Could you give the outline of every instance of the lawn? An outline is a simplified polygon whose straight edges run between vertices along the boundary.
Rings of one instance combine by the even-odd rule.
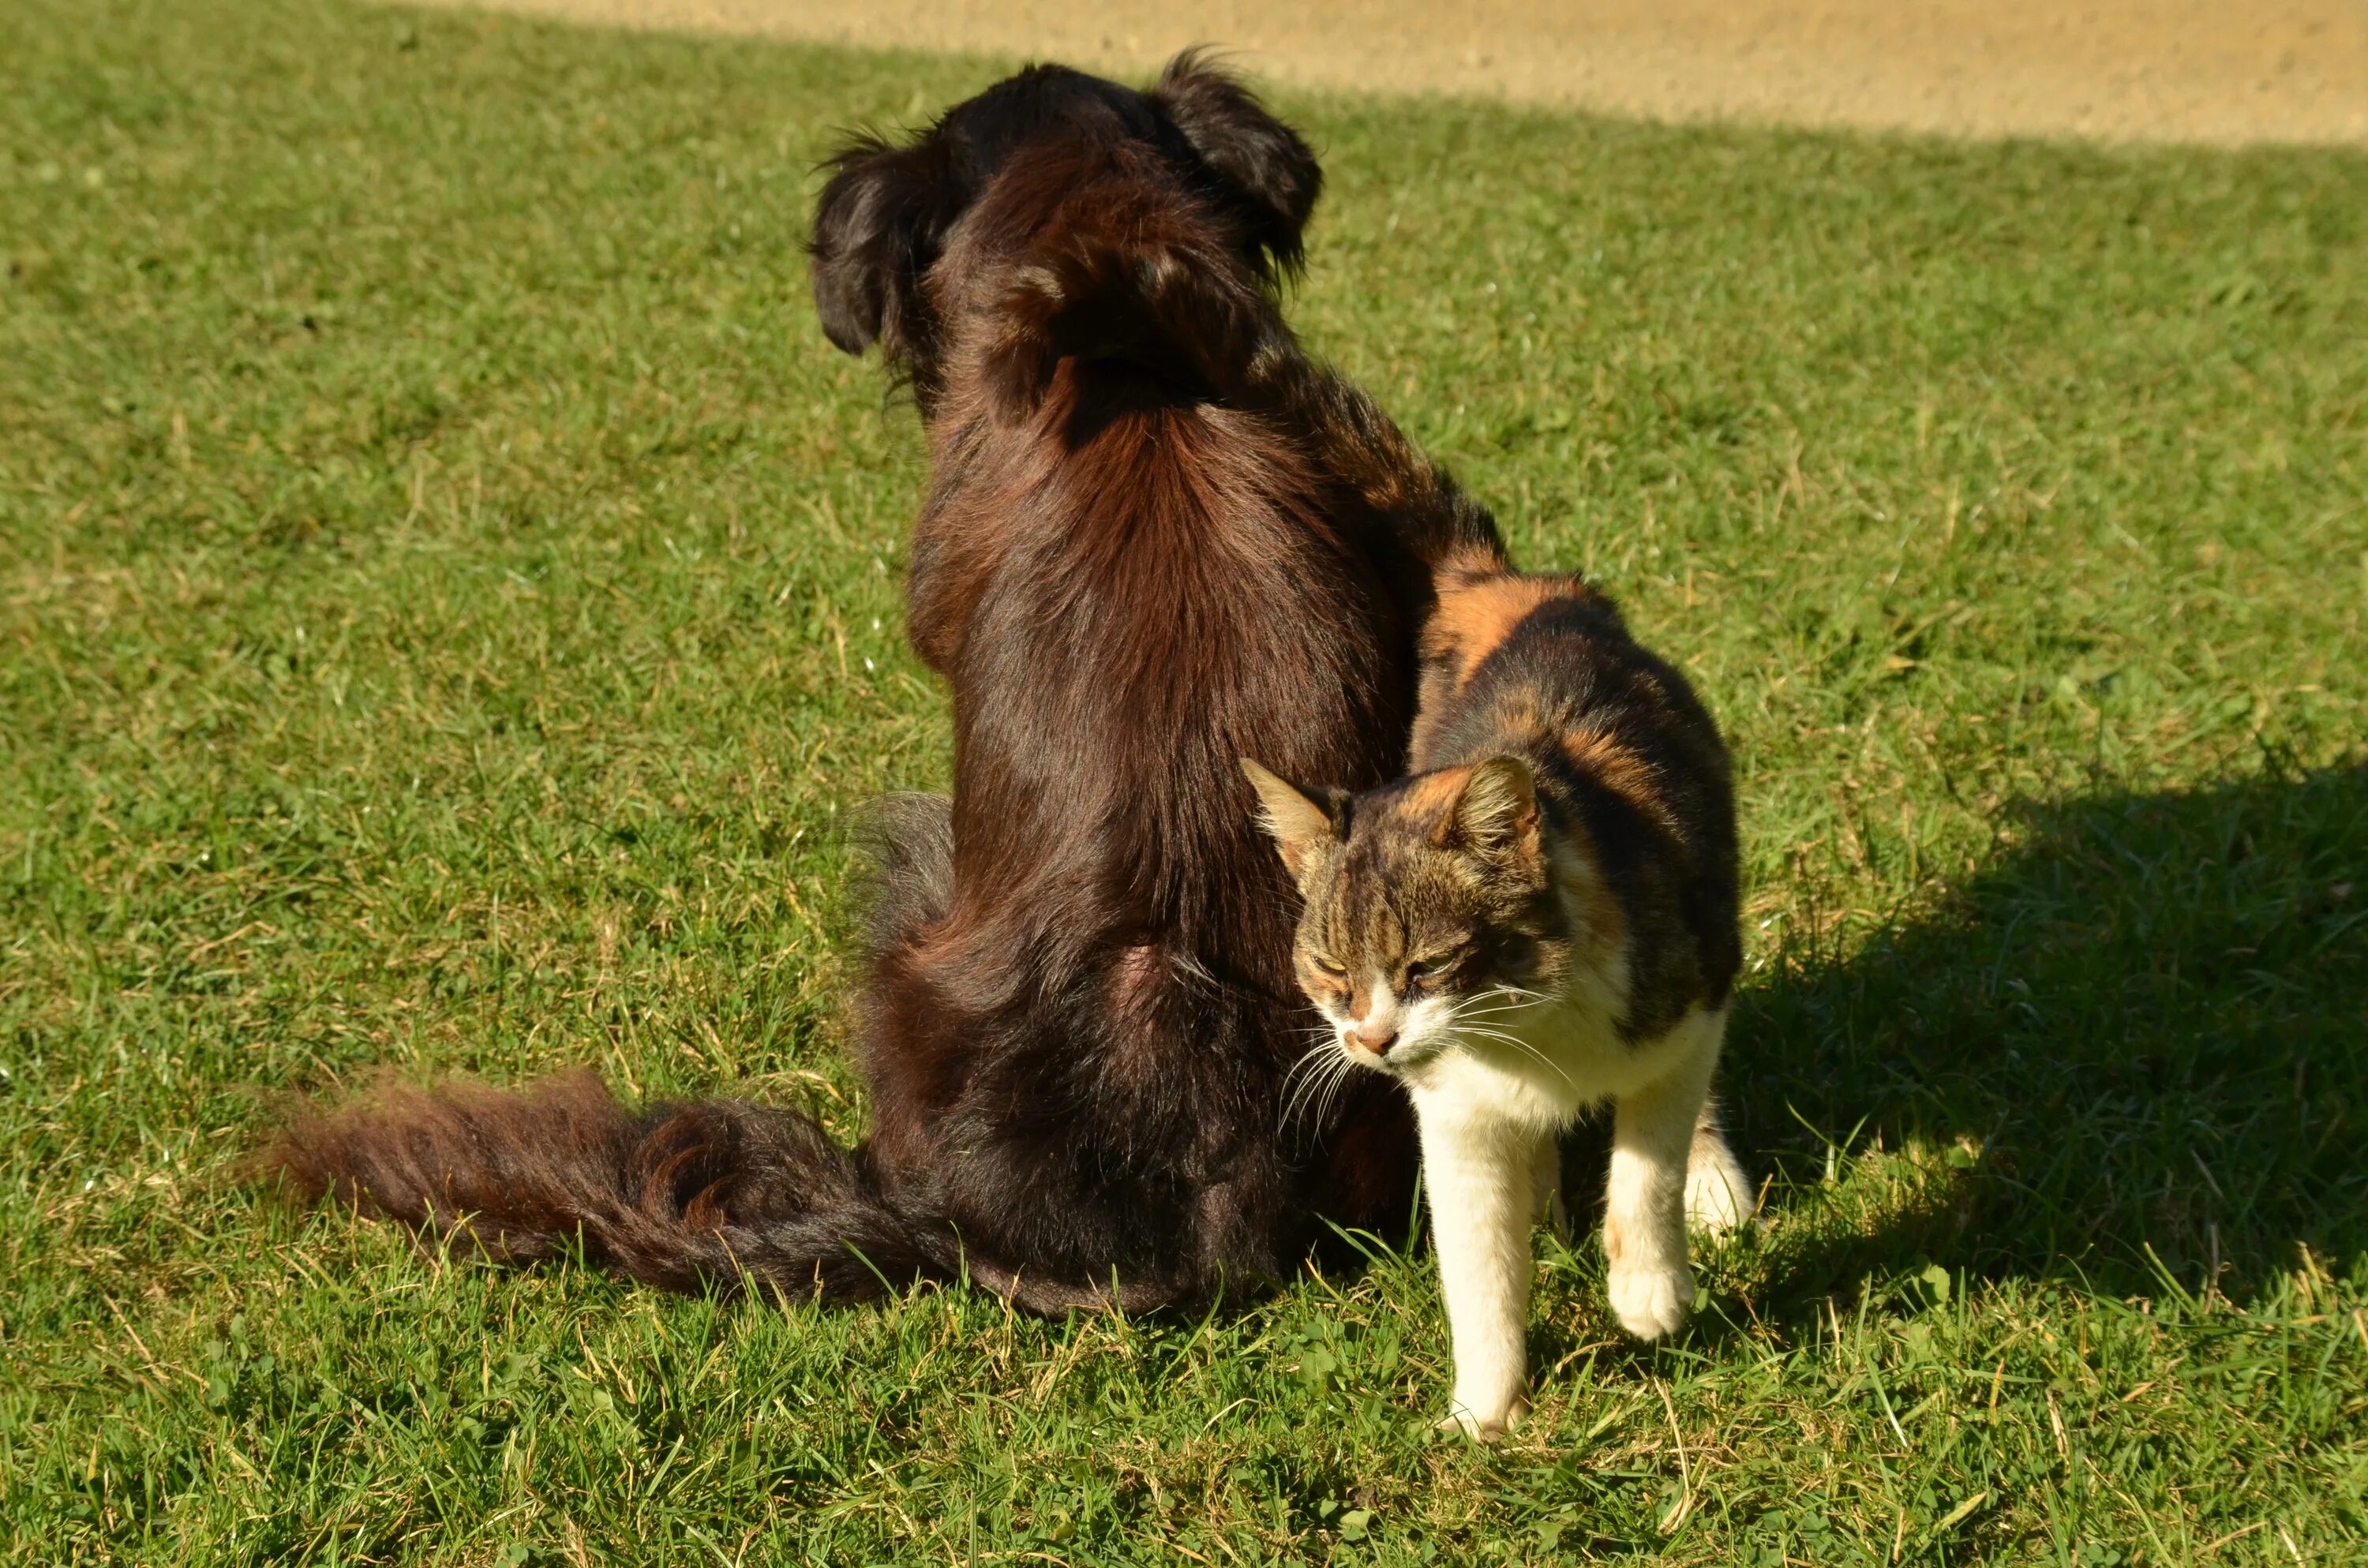
[[[799,251],[816,157],[845,125],[913,120],[992,80],[997,63],[621,35],[294,0],[13,0],[0,76],[0,1542],[28,1562],[1511,1562],[2343,1564],[2368,1553],[2368,155],[1998,146],[1628,124],[1468,104],[1287,97],[1331,173],[1295,319],[1498,510],[1521,560],[1589,571],[1695,676],[1736,744],[1752,894],[1726,1098],[1773,1226],[1706,1259],[1707,1311],[1676,1344],[1639,1352],[1611,1329],[1597,1251],[1541,1242],[1535,1419],[1495,1450],[1436,1437],[1447,1346],[1426,1258],[1382,1237],[1372,1265],[1213,1319],[1028,1321],[958,1290],[842,1313],[663,1298],[576,1268],[510,1274],[420,1254],[383,1229],[283,1209],[233,1179],[282,1091],[330,1091],[381,1067],[513,1079],[585,1062],[637,1095],[732,1092],[806,1105],[851,1139],[866,1114],[845,1049],[853,929],[841,820],[881,790],[944,782],[945,701],[900,640],[899,572],[924,460],[911,412],[820,336]]]

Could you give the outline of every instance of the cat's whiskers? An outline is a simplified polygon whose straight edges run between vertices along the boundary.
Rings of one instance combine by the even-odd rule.
[[[1550,1000],[1544,994],[1499,984],[1478,992],[1456,1004],[1450,1013],[1451,1019],[1476,1016],[1482,1017],[1525,1010]]]
[[[1519,1010],[1485,1009],[1470,1013],[1452,1015],[1440,1021],[1440,1028],[1452,1032],[1468,1028],[1485,1026],[1497,1028],[1510,1027],[1518,1019],[1510,1015]]]
[[[1320,1039],[1295,1062],[1286,1074],[1282,1085],[1285,1100],[1280,1124],[1287,1129],[1323,1080],[1327,1065],[1326,1053],[1338,1054],[1329,1028],[1321,1031],[1326,1038]],[[1312,1036],[1319,1031],[1310,1030]]]
[[[1547,994],[1499,984],[1475,993],[1458,1005],[1456,1010],[1460,1014],[1487,1005],[1487,1011],[1516,1011],[1535,1006],[1552,1000]]]
[[[1292,1119],[1320,1130],[1324,1124],[1326,1105],[1333,1092],[1335,1083],[1348,1064],[1336,1051],[1314,1060],[1294,1097],[1289,1113]]]
[[[1329,1077],[1327,1089],[1318,1110],[1316,1123],[1319,1128],[1327,1124],[1331,1111],[1342,1089],[1358,1069],[1356,1064],[1344,1051],[1336,1057],[1338,1065]]]
[[[1318,1061],[1311,1063],[1309,1071],[1303,1075],[1285,1106],[1281,1120],[1286,1127],[1301,1122],[1318,1098],[1328,1067],[1327,1063]]]
[[[1333,1081],[1338,1074],[1328,1068],[1310,1077],[1309,1091],[1293,1115],[1293,1125],[1320,1135],[1325,1127],[1325,1108],[1330,1095]]]
[[[1579,1091],[1579,1085],[1567,1071],[1525,1042],[1508,1038],[1507,1041],[1536,1061],[1539,1064],[1556,1075],[1575,1093]]]
[[[1523,1052],[1554,1074],[1575,1091],[1579,1086],[1567,1071],[1546,1056],[1530,1042],[1507,1030],[1482,1026],[1460,1026],[1456,1032],[1460,1035],[1495,1040]]]
[[[1516,1006],[1505,1006],[1460,1009],[1450,1014],[1444,1022],[1453,1024],[1474,1018],[1494,1018],[1526,1012],[1531,1005],[1524,1004]]]

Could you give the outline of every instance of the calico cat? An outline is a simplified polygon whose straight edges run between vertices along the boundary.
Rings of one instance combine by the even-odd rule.
[[[1728,756],[1713,722],[1679,672],[1636,643],[1611,601],[1575,578],[1524,575],[1480,561],[1445,573],[1422,640],[1421,699],[1408,777],[1360,793],[1298,788],[1245,758],[1269,831],[1305,900],[1294,948],[1298,982],[1337,1032],[1315,1071],[1374,1070],[1404,1083],[1415,1105],[1456,1366],[1451,1424],[1492,1437],[1522,1415],[1531,1224],[1557,1196],[1556,1133],[1607,1099],[1615,1116],[1604,1235],[1611,1301],[1623,1329],[1644,1340],[1675,1330],[1693,1299],[1686,1224],[1724,1232],[1753,1211],[1751,1191],[1718,1130],[1708,1095],[1740,959],[1736,844]]]

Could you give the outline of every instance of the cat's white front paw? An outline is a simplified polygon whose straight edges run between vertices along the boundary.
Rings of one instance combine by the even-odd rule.
[[[1526,1399],[1515,1394],[1508,1402],[1501,1399],[1483,1399],[1475,1405],[1458,1397],[1451,1413],[1434,1425],[1440,1431],[1454,1430],[1477,1442],[1491,1442],[1503,1436],[1528,1415],[1531,1407]]]
[[[1614,1312],[1622,1328],[1637,1339],[1650,1341],[1675,1331],[1684,1321],[1695,1294],[1691,1270],[1681,1267],[1674,1270],[1613,1269],[1609,1277],[1609,1296]]]

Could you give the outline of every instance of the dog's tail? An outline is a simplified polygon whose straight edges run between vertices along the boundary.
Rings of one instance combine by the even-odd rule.
[[[461,1083],[424,1088],[389,1085],[336,1111],[298,1111],[258,1163],[308,1199],[332,1197],[366,1214],[468,1242],[500,1262],[533,1262],[580,1245],[586,1257],[651,1284],[683,1291],[755,1284],[789,1298],[864,1301],[926,1278],[954,1278],[961,1267],[959,1244],[947,1227],[910,1221],[889,1206],[859,1153],[849,1153],[803,1115],[736,1101],[657,1105],[628,1114],[592,1072],[577,1070],[510,1093]]]
[[[473,1246],[495,1260],[525,1265],[580,1248],[586,1258],[662,1289],[732,1292],[749,1285],[781,1300],[867,1301],[926,1279],[972,1278],[1027,1310],[1055,1313],[1081,1306],[1143,1310],[1174,1299],[1176,1288],[1144,1282],[1039,1280],[1008,1262],[969,1256],[949,1221],[895,1201],[861,1147],[848,1151],[801,1113],[734,1100],[621,1108],[593,1072],[575,1071],[510,1092],[459,1082],[427,1088],[388,1083],[336,1109],[296,1108],[250,1174],[280,1180],[303,1200],[332,1199],[362,1213]],[[951,808],[943,796],[900,795],[880,803],[859,828],[869,855],[872,941],[886,946],[944,916],[952,897]]]
[[[1245,259],[1173,188],[1117,179],[1083,184],[1026,265],[1016,267],[995,313],[998,332],[984,356],[985,382],[998,412],[1008,419],[1025,419],[1040,407],[1063,360],[1099,366],[1187,396],[1224,397],[1239,391],[1269,348],[1285,335],[1266,273]]]
[[[512,1092],[453,1082],[429,1088],[387,1084],[333,1111],[302,1106],[286,1118],[279,1139],[256,1159],[256,1175],[279,1176],[302,1199],[331,1198],[364,1213],[468,1242],[499,1261],[530,1263],[580,1245],[586,1256],[648,1283],[677,1290],[732,1290],[750,1281],[786,1296],[861,1301],[928,1278],[958,1278],[964,1260],[951,1225],[899,1211],[860,1149],[848,1151],[803,1114],[739,1101],[654,1105],[633,1113],[620,1106],[594,1073],[578,1070]],[[868,813],[860,831],[869,853],[871,939],[886,945],[945,915],[952,894],[951,809],[942,796],[894,796]]]

